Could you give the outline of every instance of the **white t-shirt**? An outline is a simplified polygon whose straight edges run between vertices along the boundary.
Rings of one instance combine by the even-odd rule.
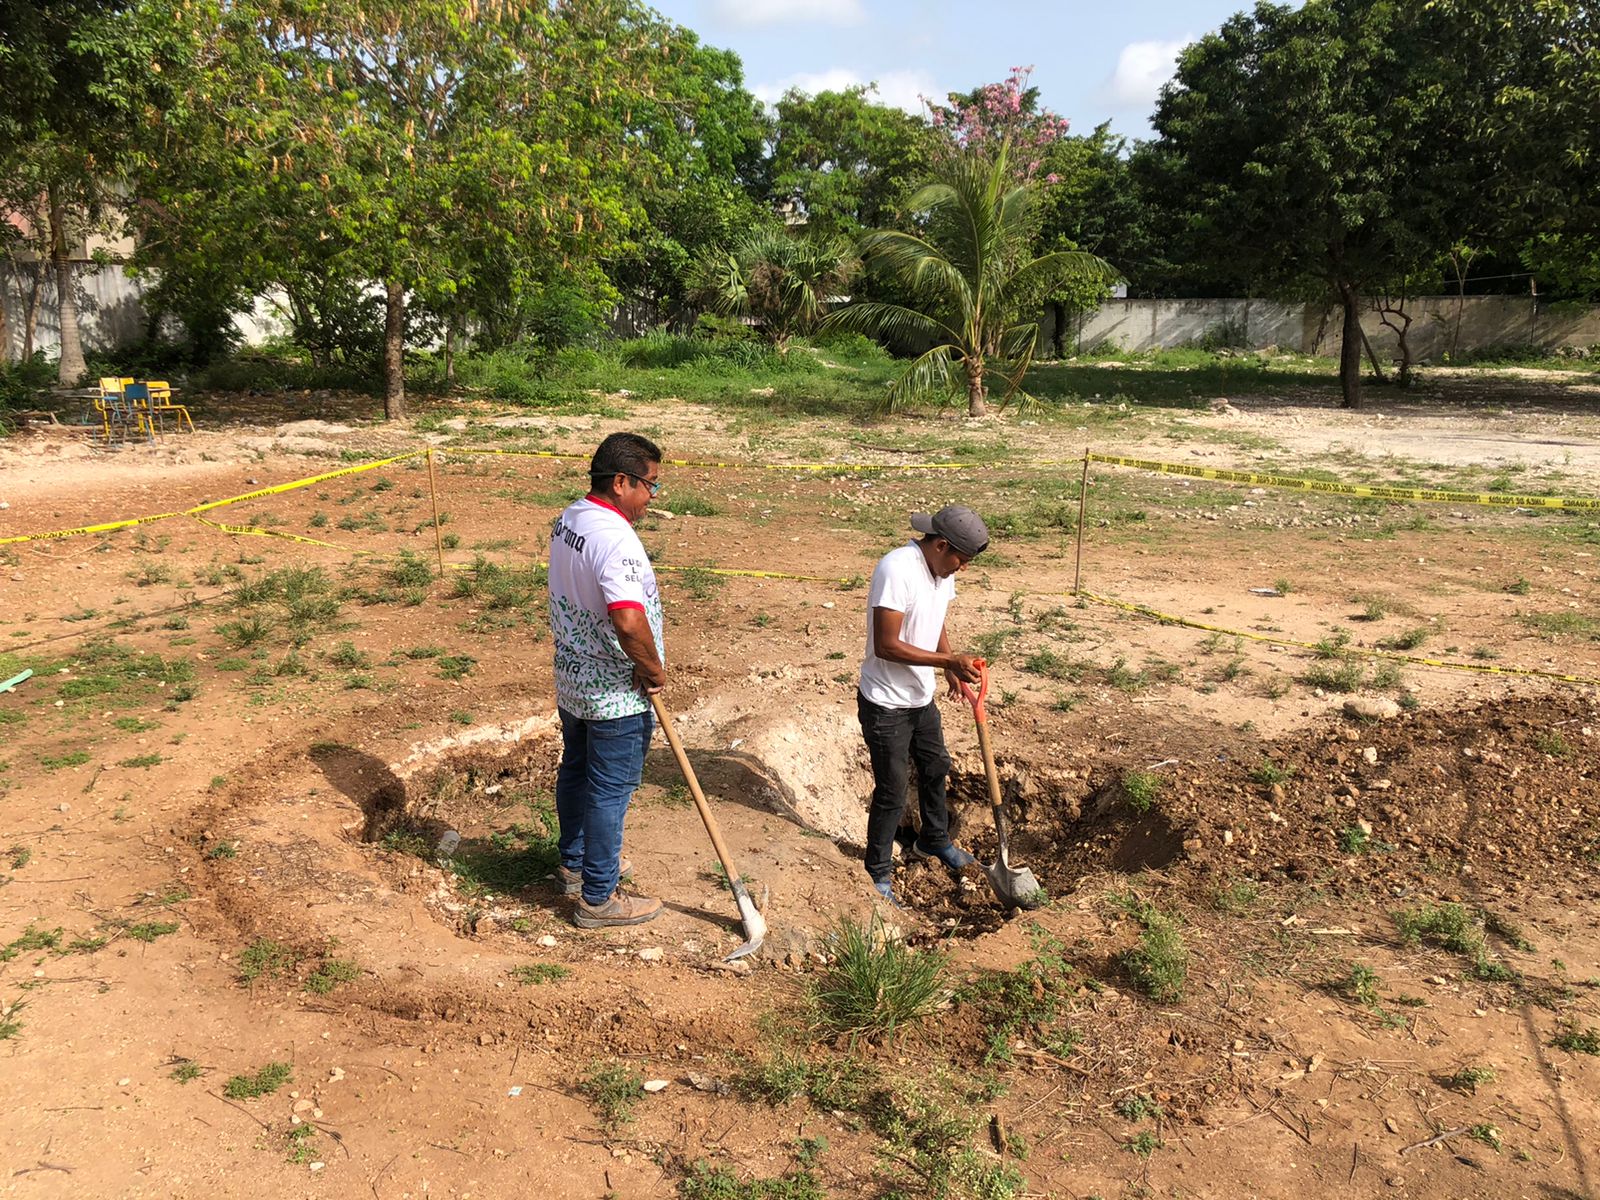
[[[649,699],[632,684],[633,661],[624,653],[609,614],[617,609],[632,608],[645,612],[657,652],[664,663],[663,614],[655,576],[641,541],[623,512],[591,495],[570,505],[554,523],[550,545],[548,578],[557,700],[559,707],[584,720],[606,720],[634,715],[649,709]]]
[[[884,555],[875,568],[869,592],[866,646],[859,687],[860,693],[871,702],[885,708],[920,708],[933,701],[937,686],[935,668],[886,661],[876,655],[872,610],[880,607],[903,613],[900,639],[917,648],[936,651],[949,605],[956,593],[954,575],[936,580],[916,539]]]

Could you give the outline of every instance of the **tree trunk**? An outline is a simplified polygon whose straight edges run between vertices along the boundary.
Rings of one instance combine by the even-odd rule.
[[[13,359],[12,335],[11,330],[10,277],[12,273],[0,266],[0,364],[9,364]]]
[[[966,365],[969,417],[981,417],[986,415],[986,390],[984,382],[983,362],[981,358],[967,358]]]
[[[405,416],[405,388],[403,372],[403,359],[405,320],[405,298],[403,284],[390,279],[387,284],[386,319],[384,345],[384,399],[386,420],[398,420]]]
[[[1352,285],[1340,283],[1338,289],[1343,309],[1343,324],[1340,363],[1340,381],[1342,393],[1341,407],[1355,409],[1361,408],[1361,365],[1363,353],[1363,343],[1360,322],[1360,301],[1358,293]]]
[[[65,208],[53,187],[48,190],[50,217],[50,234],[51,256],[57,279],[60,349],[58,380],[62,386],[76,386],[87,372],[80,332],[76,292],[65,227]]]
[[[1369,338],[1366,334],[1364,328],[1360,328],[1361,338],[1364,350],[1373,370],[1378,383],[1387,383],[1387,379],[1383,370],[1381,363]]]
[[[1065,303],[1059,300],[1055,300],[1050,302],[1053,319],[1052,338],[1052,345],[1054,356],[1057,360],[1065,358],[1066,330],[1067,309]]]
[[[36,259],[30,266],[30,285],[24,313],[22,355],[23,359],[31,359],[36,344],[38,315],[41,300],[44,269],[44,263]]]
[[[454,346],[455,322],[452,315],[446,322],[444,345],[444,383],[447,389],[452,388],[455,382],[455,359]]]

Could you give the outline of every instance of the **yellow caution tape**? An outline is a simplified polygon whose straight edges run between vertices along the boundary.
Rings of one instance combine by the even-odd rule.
[[[838,470],[845,471],[920,470],[924,469],[943,470],[967,469],[978,464],[948,462],[904,464],[835,463],[772,463],[663,459],[662,465],[667,466],[708,469],[779,470],[814,471]],[[475,454],[513,456],[565,460],[588,461],[591,455],[484,448],[451,447],[437,449],[436,454]]]
[[[0,545],[62,539],[81,535],[108,532],[169,519],[183,514],[175,512],[169,512],[106,523],[29,535],[20,535],[0,538]]]
[[[850,585],[858,582],[856,578],[824,577],[757,570],[688,566],[671,566],[662,565],[653,567],[655,571],[678,572],[699,571],[714,575],[730,577],[785,580]]]
[[[1529,668],[1507,667],[1436,659],[1384,650],[1349,646],[1344,649],[1352,653],[1421,665],[1484,674],[1539,678],[1562,682],[1600,686],[1599,679]],[[1311,650],[1320,650],[1320,644],[1236,630],[1209,624],[1167,613],[1154,608],[1106,597],[1087,591],[1080,591],[1078,595],[1091,602],[1149,617],[1164,623],[1265,643]]]
[[[1363,485],[1162,462],[1093,453],[1086,453],[1087,461],[1174,475],[1374,499],[1470,504],[1507,508],[1584,510],[1600,510],[1600,498],[1533,496],[1496,493],[1478,493],[1381,485]]]
[[[351,548],[298,535],[250,526],[233,525],[209,520],[193,512],[184,513],[200,523],[214,529],[231,534],[270,537],[297,543],[332,549],[355,555],[364,555],[376,553],[370,550]]]
[[[244,494],[195,506],[185,511],[186,516],[267,496],[283,493],[341,477],[385,467],[428,454],[427,449],[408,452],[392,457],[352,466],[314,476],[264,488]]]

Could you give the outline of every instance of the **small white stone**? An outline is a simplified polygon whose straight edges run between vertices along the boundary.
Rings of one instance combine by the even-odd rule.
[[[645,962],[661,962],[664,958],[664,950],[658,947],[644,948],[638,952],[638,957]]]
[[[124,1077],[120,1079],[119,1078],[117,1086],[124,1087],[131,1085],[131,1077]]]
[[[558,944],[556,938],[551,935],[547,934],[540,937],[536,943],[542,947],[554,947]]]
[[[647,1081],[642,1085],[645,1092],[650,1093],[658,1093],[666,1089],[670,1081],[657,1079]]]

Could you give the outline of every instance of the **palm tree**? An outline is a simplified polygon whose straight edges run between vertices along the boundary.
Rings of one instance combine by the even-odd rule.
[[[1003,144],[993,156],[971,151],[951,159],[940,171],[940,178],[917,191],[909,205],[921,217],[922,235],[886,229],[870,232],[860,242],[862,258],[881,266],[911,296],[907,304],[861,301],[828,316],[823,327],[851,330],[900,342],[933,343],[889,389],[885,405],[891,412],[905,401],[955,390],[958,363],[972,416],[984,416],[991,379],[1004,388],[1002,406],[1018,395],[1037,348],[1039,328],[1035,315],[1048,295],[1066,281],[1111,284],[1120,279],[1116,270],[1099,257],[1080,251],[1058,251],[1029,259],[1032,231],[1028,211],[1034,185],[1016,180],[1009,163],[1009,148]]]
[[[719,315],[753,317],[780,353],[786,353],[789,338],[813,331],[827,312],[828,302],[847,287],[861,265],[847,241],[839,238],[811,238],[792,236],[781,229],[761,229],[749,235],[730,249],[715,251],[697,266],[692,283],[693,291]]]

